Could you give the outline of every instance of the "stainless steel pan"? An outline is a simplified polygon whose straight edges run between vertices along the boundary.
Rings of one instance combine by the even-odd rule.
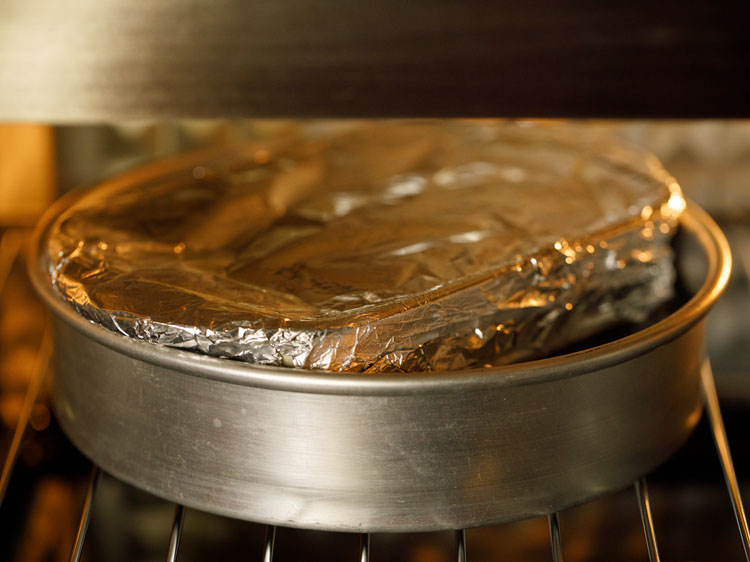
[[[348,531],[419,531],[462,528],[550,513],[629,484],[667,458],[688,436],[701,415],[699,366],[703,358],[704,316],[723,290],[730,272],[730,252],[721,231],[702,210],[690,203],[680,226],[702,249],[707,266],[705,280],[693,298],[669,317],[628,337],[572,354],[488,370],[387,376],[334,374],[255,366],[152,345],[120,336],[84,319],[56,295],[39,258],[46,228],[66,204],[64,200],[52,209],[37,231],[30,277],[54,314],[56,350],[55,414],[74,443],[108,473],[157,495],[199,509],[260,522],[308,528]]]

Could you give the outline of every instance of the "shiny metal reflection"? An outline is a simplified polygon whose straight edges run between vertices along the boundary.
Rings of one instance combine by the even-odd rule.
[[[553,513],[548,515],[548,519],[550,532],[550,538],[553,562],[563,562],[563,553],[558,511]]]
[[[745,512],[724,426],[721,414],[712,371],[709,359],[707,357],[702,364],[700,372],[703,392],[707,413],[728,489],[732,505],[742,541],[746,560],[750,561],[750,532]]]
[[[362,533],[360,536],[360,562],[369,562],[370,556],[370,546],[371,542],[369,533]]]
[[[185,518],[185,507],[177,503],[175,510],[172,527],[168,552],[166,560],[169,562],[176,562],[179,545]]]
[[[263,562],[272,562],[275,544],[277,528],[273,525],[266,526],[264,539],[263,558],[262,557]]]
[[[462,529],[455,531],[456,551],[456,558],[457,562],[467,562],[466,543],[466,529]]]
[[[96,493],[101,477],[102,471],[95,464],[92,469],[79,526],[70,557],[70,562],[79,562],[81,557],[89,525],[93,510],[93,506]]]
[[[645,536],[648,554],[650,562],[660,562],[660,557],[657,544],[654,526],[648,493],[647,483],[645,477],[635,482],[635,489]]]

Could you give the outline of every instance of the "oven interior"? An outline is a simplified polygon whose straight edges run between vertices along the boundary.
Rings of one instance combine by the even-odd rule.
[[[0,511],[0,560],[69,560],[82,515],[92,515],[80,560],[162,560],[175,554],[178,560],[228,560],[267,559],[269,531],[264,525],[229,519],[189,509],[179,514],[179,547],[170,553],[176,506],[100,474],[90,511],[85,505],[92,480],[92,464],[73,447],[57,425],[49,400],[54,375],[49,368],[51,348],[47,314],[35,297],[25,275],[28,236],[37,216],[57,195],[76,186],[85,185],[148,160],[194,148],[260,137],[284,125],[278,121],[180,121],[109,126],[3,126],[0,137],[23,156],[3,163],[0,254],[0,400],[0,458],[4,459],[5,494]],[[582,133],[616,136],[655,151],[690,196],[710,211],[730,239],[735,266],[728,290],[709,317],[707,344],[740,489],[747,495],[750,484],[750,448],[745,428],[750,419],[750,382],[747,371],[750,306],[750,123],[742,121],[670,121],[571,121]],[[683,449],[647,478],[653,528],[661,557],[672,560],[741,560],[745,554],[706,414]],[[367,556],[374,560],[432,561],[463,560],[559,560],[547,517],[540,517],[501,525],[469,529],[465,533],[375,534],[367,537]],[[639,508],[639,490],[632,487],[561,512],[556,524],[566,560],[647,560],[649,555]],[[364,559],[360,535],[276,528],[272,560],[345,560]],[[685,277],[700,276],[700,263],[688,250],[680,253]],[[37,189],[32,195],[19,186],[28,182],[31,168]],[[331,122],[317,121],[308,125],[324,129]]]

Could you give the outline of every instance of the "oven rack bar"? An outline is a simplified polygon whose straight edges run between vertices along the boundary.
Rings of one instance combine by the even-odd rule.
[[[167,562],[176,562],[178,549],[184,523],[185,513],[185,507],[177,503],[175,510],[167,558]]]
[[[660,562],[660,556],[658,550],[653,519],[650,504],[646,479],[644,478],[635,483],[635,489],[637,498],[639,505],[641,518],[645,535],[648,554],[650,562]]]
[[[276,526],[266,526],[266,530],[264,539],[263,558],[262,557],[263,562],[272,562],[276,536],[276,532],[277,530]]]
[[[94,464],[92,468],[79,526],[70,557],[71,561],[79,562],[81,556],[93,510],[93,506],[95,497],[101,478],[102,471]]]
[[[550,539],[552,554],[552,558],[553,562],[563,562],[563,553],[562,542],[559,519],[559,512],[555,512],[548,515],[548,519],[550,532]]]
[[[731,455],[722,416],[720,410],[714,379],[709,360],[707,357],[701,367],[701,380],[705,406],[722,468],[729,493],[735,517],[742,541],[746,560],[750,562],[750,532]]]

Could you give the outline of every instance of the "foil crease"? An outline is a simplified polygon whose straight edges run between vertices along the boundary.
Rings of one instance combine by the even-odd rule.
[[[82,316],[128,337],[256,364],[354,372],[439,371],[490,366],[542,357],[620,322],[639,322],[672,296],[675,275],[670,240],[685,202],[676,183],[649,154],[583,136],[564,127],[500,122],[448,122],[339,124],[314,133],[291,127],[268,140],[187,156],[108,182],[84,194],[59,217],[46,236],[50,281]]]

